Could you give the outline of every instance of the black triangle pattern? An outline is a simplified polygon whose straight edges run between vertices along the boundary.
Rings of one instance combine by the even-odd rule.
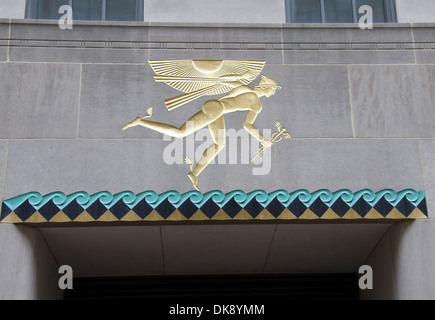
[[[200,209],[207,217],[211,219],[220,209],[219,205],[218,205],[214,202],[212,198],[211,198],[205,202],[200,208]]]
[[[107,210],[107,208],[98,200],[97,200],[89,206],[86,210],[90,215],[90,216],[96,220],[98,220]]]
[[[287,209],[291,212],[298,218],[307,210],[307,207],[300,201],[298,197],[290,203],[287,208]]]
[[[394,208],[384,197],[380,199],[379,200],[376,204],[375,203],[374,209],[378,212],[384,217],[386,217],[387,216],[389,212],[391,212]]]
[[[396,209],[400,212],[406,217],[407,217],[415,210],[415,206],[413,206],[405,197],[397,204],[396,205]]]
[[[175,207],[170,203],[168,199],[165,199],[164,201],[159,204],[156,208],[156,211],[165,219],[166,219],[175,211]]]
[[[9,216],[12,212],[12,210],[4,203],[2,203],[0,219],[0,221],[4,219]]]
[[[223,211],[227,213],[231,218],[234,218],[242,209],[242,207],[233,199],[235,198],[231,198],[223,207]]]
[[[54,201],[48,201],[47,203],[38,210],[41,215],[48,221],[49,221],[59,212],[59,208],[52,202]]]
[[[146,199],[143,199],[137,203],[132,210],[133,211],[142,219],[145,219],[153,210],[153,208],[144,200]]]
[[[36,209],[27,201],[26,201],[18,207],[18,208],[14,210],[14,212],[23,222],[30,218],[35,212],[36,214]]]
[[[198,207],[192,203],[193,202],[189,199],[188,199],[180,205],[178,209],[181,214],[188,219],[189,219],[198,211]]]
[[[121,220],[130,210],[130,208],[122,201],[117,201],[110,209],[111,213],[118,219]]]
[[[254,197],[244,208],[253,218],[257,217],[260,212],[264,210],[264,208]]]
[[[423,199],[417,207],[424,215],[428,216],[427,206],[426,199]]]
[[[362,217],[364,218],[367,214],[372,208],[373,207],[362,198],[364,197],[361,197],[352,207],[353,210]]]
[[[83,207],[79,204],[78,204],[76,200],[72,200],[64,209],[63,207],[63,212],[73,221],[81,214],[85,211]]]
[[[317,198],[309,207],[310,210],[320,218],[328,209],[329,207],[319,198]]]
[[[266,207],[266,210],[270,213],[276,218],[285,210],[285,206],[275,197]]]
[[[398,202],[395,207],[388,201],[383,196],[373,207],[362,197],[351,207],[339,197],[334,203],[329,206],[322,201],[319,196],[309,207],[309,208],[296,197],[291,203],[285,205],[279,201],[277,197],[271,200],[266,208],[253,197],[243,208],[237,201],[233,197],[226,202],[222,209],[231,219],[235,218],[239,212],[243,209],[254,219],[264,210],[267,210],[273,217],[278,218],[286,208],[298,219],[309,209],[320,218],[330,209],[342,219],[351,208],[363,219],[372,208],[373,208],[385,218],[394,209],[400,212],[404,218],[408,218],[413,211],[417,208],[427,217],[427,208],[426,199],[424,199],[416,206],[409,201],[405,197]],[[71,201],[68,205],[61,209],[51,200],[37,210],[26,200],[13,211],[3,202],[1,208],[0,221],[6,220],[13,214],[24,222],[38,212],[45,220],[49,221],[62,210],[69,221],[73,221],[85,211],[88,212],[91,218],[90,221],[97,221],[103,214],[109,210],[114,217],[114,221],[122,221],[123,217],[131,210],[142,220],[146,218],[153,210],[165,221],[176,209],[167,198],[154,209],[144,198],[132,208],[121,199],[109,208],[103,205],[98,199],[85,209],[75,200]],[[182,204],[178,206],[178,211],[188,220],[199,210],[211,220],[222,207],[211,198],[204,203],[200,207],[187,198]]]
[[[342,217],[350,210],[350,206],[345,203],[340,197],[339,199],[337,199],[331,207],[331,210],[335,212],[338,216]]]

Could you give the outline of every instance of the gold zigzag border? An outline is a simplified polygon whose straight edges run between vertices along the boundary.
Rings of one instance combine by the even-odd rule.
[[[307,220],[311,221],[316,220],[404,220],[427,219],[427,217],[422,211],[417,208],[407,217],[403,215],[400,211],[394,208],[384,217],[377,210],[373,208],[363,217],[351,208],[341,217],[330,208],[320,217],[308,208],[303,214],[298,217],[286,208],[281,213],[278,217],[274,217],[268,210],[264,209],[255,217],[251,216],[245,209],[241,209],[232,219],[222,208],[210,218],[199,209],[189,218],[185,217],[179,210],[175,210],[165,219],[154,209],[143,219],[131,210],[125,214],[123,218],[119,219],[109,210],[108,210],[96,220],[86,211],[83,212],[73,220],[68,217],[63,211],[60,211],[49,220],[43,217],[43,215],[37,211],[26,220],[22,220],[13,212],[3,219],[1,223],[17,224],[22,223],[38,223],[93,222],[138,222],[142,221],[147,222],[178,221],[274,221],[286,221]]]

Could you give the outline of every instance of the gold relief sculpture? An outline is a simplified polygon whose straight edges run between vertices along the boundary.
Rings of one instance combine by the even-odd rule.
[[[278,131],[272,135],[271,142],[273,144],[280,141],[285,138],[285,139],[289,139],[291,138],[290,134],[286,131],[286,128],[282,128],[281,123],[278,121],[276,121],[275,126],[277,127]],[[249,161],[252,162],[259,156],[262,156],[266,150],[267,148],[264,146],[262,146],[257,152],[255,156]]]
[[[247,85],[259,76],[265,64],[265,61],[215,60],[150,60],[150,64],[155,73],[154,77],[156,82],[163,82],[184,93],[171,99],[164,100],[168,110],[170,111],[203,96],[225,94],[222,98],[209,100],[204,103],[201,110],[192,116],[179,128],[165,123],[152,121],[145,119],[152,116],[152,107],[144,117],[138,117],[123,127],[123,130],[139,125],[175,138],[183,138],[207,126],[215,143],[206,149],[200,161],[194,166],[190,159],[186,158],[186,162],[190,165],[191,171],[188,175],[194,186],[198,191],[198,176],[225,146],[225,125],[224,114],[239,111],[247,111],[243,126],[250,134],[262,144],[262,149],[256,154],[261,156],[267,148],[271,147],[273,143],[285,138],[291,138],[284,127],[282,131],[280,123],[275,124],[280,132],[273,135],[271,139],[265,139],[259,130],[255,127],[254,123],[258,115],[262,110],[262,104],[260,98],[273,96],[277,89],[282,89],[274,80],[261,74],[260,84],[252,88]]]

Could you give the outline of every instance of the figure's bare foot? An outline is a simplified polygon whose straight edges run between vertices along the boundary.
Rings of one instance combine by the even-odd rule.
[[[190,165],[190,170],[193,171],[193,164],[192,160],[188,157],[186,155],[185,159],[185,163],[189,165]]]
[[[145,118],[152,117],[153,109],[153,107],[149,107],[147,110],[147,115],[146,115],[143,117],[141,118],[143,119]]]
[[[141,117],[136,117],[135,120],[132,121],[126,125],[122,128],[123,131],[129,128],[137,126],[142,119]]]
[[[199,187],[198,186],[198,179],[192,172],[188,174],[188,176],[192,182],[194,187],[196,188],[196,190],[200,191]]]
[[[141,119],[143,119],[147,118],[152,117],[153,109],[154,108],[150,107],[147,110],[147,114],[145,116],[141,117],[135,117],[137,118],[126,125],[122,128],[123,131],[127,129],[138,125],[139,124]]]

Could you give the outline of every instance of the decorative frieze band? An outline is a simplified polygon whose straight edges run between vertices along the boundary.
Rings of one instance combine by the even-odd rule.
[[[13,39],[0,39],[0,47],[6,46],[24,48],[46,48],[69,49],[100,49],[113,50],[117,49],[152,50],[162,50],[166,49],[183,50],[254,50],[259,51],[263,50],[288,51],[368,51],[403,50],[435,50],[435,42],[416,43],[412,42],[281,42],[278,43],[268,42],[180,42],[142,41],[101,41],[67,40]]]
[[[0,219],[2,223],[94,222],[169,221],[205,221],[270,220],[274,221],[299,220],[347,220],[351,219],[376,220],[426,219],[427,215],[425,193],[408,189],[397,193],[388,189],[376,193],[366,189],[355,193],[348,190],[341,190],[333,193],[327,190],[322,190],[312,193],[306,190],[300,190],[290,193],[284,190],[280,190],[270,193],[260,190],[247,193],[237,190],[226,194],[220,191],[213,191],[203,194],[197,191],[193,191],[182,194],[172,191],[159,194],[153,191],[148,191],[138,194],[128,191],[113,195],[107,191],[90,195],[84,192],[79,192],[69,195],[57,192],[43,196],[35,192],[26,194],[3,201]]]

